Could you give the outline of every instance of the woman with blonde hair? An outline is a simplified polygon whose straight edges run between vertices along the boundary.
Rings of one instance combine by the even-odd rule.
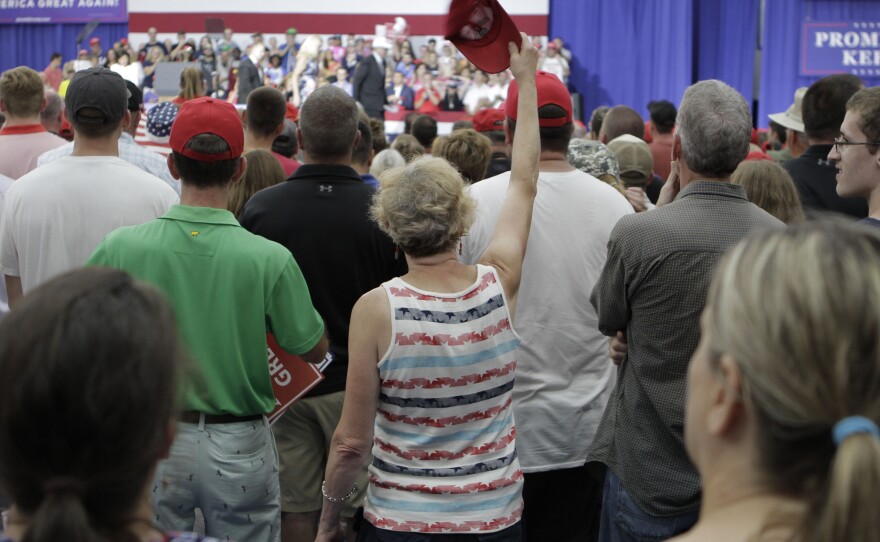
[[[767,160],[748,160],[740,163],[732,175],[731,182],[742,186],[749,200],[775,217],[788,224],[800,223],[804,220],[802,205],[792,178],[786,170],[777,163]]]
[[[685,430],[686,447],[702,479],[702,502],[699,522],[677,541],[725,540],[729,542],[769,540],[806,542],[868,542],[878,540],[880,523],[875,504],[880,487],[880,342],[880,234],[866,227],[834,221],[812,223],[760,234],[733,247],[719,265],[702,318],[702,339],[689,367]]]
[[[201,70],[195,67],[190,67],[183,70],[180,75],[180,86],[181,90],[178,96],[171,101],[179,106],[187,101],[205,96],[205,84]]]
[[[317,35],[310,35],[303,41],[297,54],[291,84],[293,94],[290,101],[295,107],[299,108],[309,95],[317,86],[317,80],[320,74],[320,65],[318,60],[323,42],[322,38]]]
[[[237,217],[247,201],[258,191],[283,182],[287,178],[278,159],[268,151],[257,149],[245,153],[246,163],[246,169],[239,182],[234,183],[228,198],[228,210]]]
[[[457,256],[459,241],[473,222],[476,205],[459,173],[443,159],[425,157],[382,175],[373,208],[374,219],[404,252],[409,272],[363,295],[353,309],[350,328],[348,381],[359,385],[347,388],[342,416],[333,437],[323,490],[324,501],[317,542],[330,542],[340,533],[339,516],[343,505],[357,490],[354,481],[372,451],[370,477],[359,541],[444,540],[447,532],[486,536],[486,540],[522,541],[522,476],[515,450],[515,426],[510,405],[518,337],[511,327],[536,191],[539,144],[535,79],[538,52],[523,33],[522,50],[510,43],[512,69],[520,88],[511,180],[493,237],[477,267],[460,263]]]

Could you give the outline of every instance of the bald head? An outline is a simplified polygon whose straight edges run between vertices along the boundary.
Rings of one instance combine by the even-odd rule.
[[[628,106],[618,105],[608,110],[602,123],[600,134],[600,141],[606,144],[611,141],[622,135],[627,134],[643,139],[645,130],[644,120],[637,112]]]
[[[350,162],[353,148],[357,136],[358,110],[355,100],[339,87],[327,85],[312,92],[302,106],[299,117],[301,138],[300,145],[312,163],[327,163]]]

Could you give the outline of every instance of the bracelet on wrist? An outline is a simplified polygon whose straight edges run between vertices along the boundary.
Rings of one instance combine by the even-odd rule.
[[[321,486],[321,491],[324,498],[330,502],[335,503],[345,502],[351,499],[353,495],[354,495],[358,488],[356,482],[349,492],[349,493],[342,497],[333,497],[327,494],[325,487],[326,485],[326,480],[323,480]]]

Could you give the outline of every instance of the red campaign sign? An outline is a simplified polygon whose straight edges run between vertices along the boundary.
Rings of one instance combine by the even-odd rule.
[[[275,409],[267,416],[270,424],[274,423],[288,407],[319,383],[324,377],[318,367],[305,361],[299,356],[287,353],[280,347],[271,333],[267,333],[267,348],[268,360],[275,399]]]

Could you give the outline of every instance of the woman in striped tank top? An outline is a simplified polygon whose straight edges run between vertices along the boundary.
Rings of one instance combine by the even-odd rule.
[[[325,499],[317,541],[332,541],[339,535],[339,511],[354,492],[353,482],[372,451],[364,521],[358,541],[429,541],[438,540],[521,541],[522,477],[515,449],[515,427],[511,404],[518,341],[512,322],[536,190],[539,144],[535,76],[538,53],[523,33],[521,50],[510,43],[511,69],[519,84],[518,118],[510,184],[491,243],[477,266],[462,265],[457,258],[458,243],[473,221],[475,206],[459,173],[443,159],[427,157],[383,174],[373,209],[374,218],[405,253],[410,272],[365,294],[353,308],[350,327],[348,383],[341,420],[333,437],[323,490]]]

